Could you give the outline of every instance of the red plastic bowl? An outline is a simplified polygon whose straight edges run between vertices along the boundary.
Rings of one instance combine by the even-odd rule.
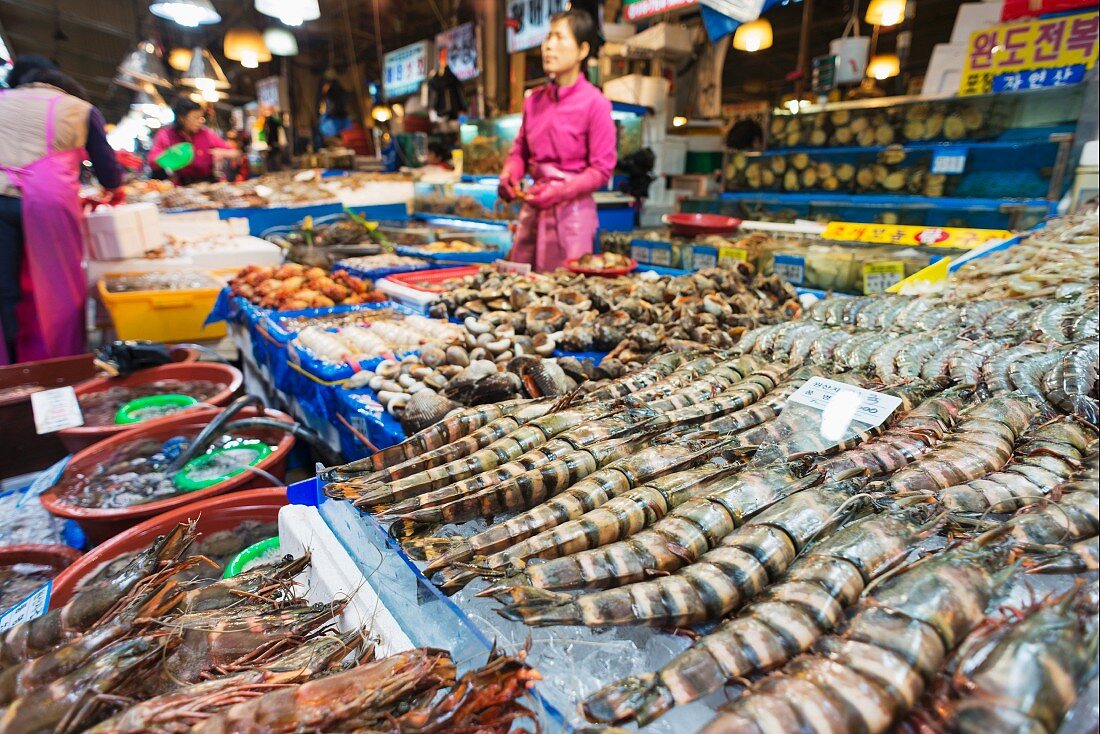
[[[697,213],[689,213],[685,214],[672,214],[664,216],[664,222],[669,225],[673,235],[682,236],[715,235],[729,234],[735,232],[742,223],[741,219],[721,215]]]
[[[44,507],[53,515],[77,521],[94,546],[152,516],[204,499],[243,489],[270,486],[270,480],[259,474],[247,471],[212,486],[147,503],[124,508],[101,509],[76,506],[63,500],[63,491],[75,473],[89,471],[107,459],[114,452],[132,441],[149,439],[163,441],[178,435],[196,436],[222,410],[205,408],[166,417],[149,426],[144,424],[91,446],[75,455],[69,463],[57,485],[44,492],[40,498]],[[255,466],[280,480],[284,478],[288,455],[295,442],[293,434],[284,433],[277,435],[277,447]],[[294,423],[293,419],[284,413],[269,410],[264,415],[286,423]],[[246,430],[245,435],[269,435],[273,444],[276,437],[271,429]],[[252,408],[245,408],[234,419],[253,417],[259,414]]]
[[[191,380],[204,380],[217,383],[224,387],[205,402],[209,405],[221,406],[226,405],[243,384],[243,376],[240,371],[230,365],[210,362],[183,362],[169,364],[140,371],[124,378],[99,377],[76,386],[75,391],[78,397],[91,393],[104,391],[110,387],[140,385],[164,379]],[[133,425],[112,425],[84,426],[61,430],[58,435],[63,444],[70,452],[75,453],[107,438],[132,429]],[[160,425],[162,421],[175,417],[175,414],[140,423],[143,428],[153,428]]]
[[[121,533],[93,549],[67,568],[55,578],[51,598],[51,609],[63,605],[69,601],[82,579],[94,573],[105,564],[123,555],[146,548],[160,535],[164,535],[181,522],[196,520],[198,532],[207,534],[233,529],[243,522],[250,520],[264,522],[275,520],[281,507],[287,504],[286,490],[282,488],[263,488],[244,491],[193,502],[148,519]]]
[[[68,546],[53,544],[24,544],[4,547],[0,548],[0,568],[23,563],[27,563],[52,567],[57,572],[61,572],[82,557],[81,552]]]
[[[599,269],[582,267],[578,265],[579,257],[565,262],[564,266],[568,270],[575,273],[586,275],[609,277],[615,277],[629,274],[638,268],[638,262],[630,257],[630,265],[622,268],[615,268]]]

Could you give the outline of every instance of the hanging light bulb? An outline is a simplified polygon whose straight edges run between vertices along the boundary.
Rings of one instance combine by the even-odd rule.
[[[227,58],[238,61],[246,68],[257,68],[259,63],[271,61],[272,55],[264,41],[263,37],[256,29],[245,26],[231,28],[225,35],[223,50]]]
[[[895,54],[878,54],[871,58],[867,68],[867,76],[880,81],[897,76],[900,72],[900,62],[899,57]]]
[[[295,56],[299,53],[299,49],[295,36],[289,31],[285,29],[276,27],[272,27],[265,30],[263,34],[263,39],[271,54],[284,57]]]
[[[188,70],[180,80],[181,84],[201,90],[228,89],[231,85],[217,61],[209,51],[197,46],[193,50],[192,60]]]
[[[301,26],[304,22],[315,20],[320,17],[320,10],[317,0],[255,0],[255,9],[261,13],[276,18],[286,25],[291,26]]]
[[[137,110],[143,114],[151,117],[159,115],[160,111],[167,105],[164,99],[154,87],[150,87],[148,90],[142,90],[138,91],[131,105],[131,109]]]
[[[153,0],[148,8],[153,15],[169,20],[186,27],[197,27],[201,25],[220,23],[221,18],[209,0]]]
[[[906,0],[871,0],[865,15],[866,22],[882,27],[887,27],[897,25],[905,19],[906,5]]]
[[[674,116],[672,123],[673,127],[681,127],[687,125],[688,121],[687,117],[683,116]]]
[[[182,47],[177,47],[170,52],[168,58],[168,65],[173,69],[177,71],[184,72],[188,70],[192,59],[192,53],[191,49]]]
[[[393,109],[386,105],[375,105],[371,111],[371,117],[376,121],[382,123],[387,122],[393,118]]]
[[[766,49],[773,45],[773,30],[770,22],[766,19],[759,18],[756,20],[741,24],[735,32],[732,43],[734,48],[748,52],[754,52]]]
[[[173,85],[167,77],[167,71],[157,52],[155,44],[148,40],[140,42],[137,46],[122,62],[117,69],[120,76],[141,82],[145,82],[169,88]]]

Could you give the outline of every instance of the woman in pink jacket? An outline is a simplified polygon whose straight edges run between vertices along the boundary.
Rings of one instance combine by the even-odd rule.
[[[582,69],[597,40],[597,28],[591,14],[577,8],[552,16],[549,34],[542,45],[543,68],[552,81],[529,95],[524,104],[523,119],[515,144],[502,173],[498,194],[507,202],[518,198],[523,201],[510,259],[531,264],[536,271],[552,271],[570,260],[592,251],[598,223],[596,205],[591,194],[607,184],[617,163],[616,134],[609,100],[583,76]],[[527,173],[536,181],[530,189],[522,191],[519,184]]]

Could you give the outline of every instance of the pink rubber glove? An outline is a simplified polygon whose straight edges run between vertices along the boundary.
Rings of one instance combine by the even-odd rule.
[[[525,202],[538,210],[547,210],[567,200],[564,194],[565,184],[559,181],[544,181],[538,183],[529,190]]]
[[[573,200],[592,193],[606,184],[607,179],[600,171],[594,168],[588,168],[566,181],[553,181],[541,182],[530,190],[527,202],[536,208],[541,210],[551,208],[559,204]]]

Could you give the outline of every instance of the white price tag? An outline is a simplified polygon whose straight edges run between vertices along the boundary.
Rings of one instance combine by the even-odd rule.
[[[668,267],[671,263],[671,249],[665,246],[653,246],[650,250],[650,264],[658,266]]]
[[[508,274],[526,275],[530,274],[532,268],[531,264],[504,260],[497,260],[492,264],[497,273]]]
[[[52,581],[48,581],[45,585],[5,612],[0,617],[0,633],[5,632],[17,625],[44,615],[48,609],[52,590]]]
[[[692,264],[694,269],[701,270],[715,268],[717,265],[717,251],[712,249],[707,250],[695,250],[693,253]]]
[[[824,411],[837,396],[843,393],[854,394],[859,398],[859,403],[854,412],[854,420],[875,427],[882,424],[901,404],[901,399],[895,396],[864,389],[845,383],[814,376],[790,397],[789,401]]]
[[[31,394],[32,410],[36,427],[36,431],[39,435],[55,432],[60,430],[84,425],[84,419],[73,386],[59,388]]]
[[[790,283],[796,285],[802,285],[805,278],[805,260],[802,256],[784,255],[780,255],[776,254],[774,258],[774,263],[773,268],[776,275]]]
[[[632,242],[630,247],[631,257],[637,262],[641,264],[649,264],[651,249],[649,245],[644,243],[638,243]]]
[[[965,170],[968,158],[968,149],[964,147],[950,147],[934,152],[931,163],[931,173],[936,174],[962,174]]]

